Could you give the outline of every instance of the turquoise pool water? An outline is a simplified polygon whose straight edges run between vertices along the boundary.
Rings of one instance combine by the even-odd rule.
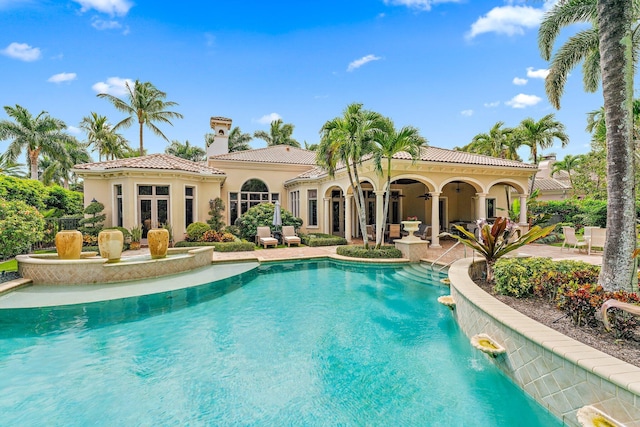
[[[276,425],[561,426],[560,422],[531,400],[497,370],[487,358],[472,348],[455,323],[449,310],[435,300],[448,291],[435,276],[433,286],[406,279],[398,267],[370,267],[321,261],[270,265],[235,277],[190,289],[144,297],[58,309],[2,310],[0,319],[0,424],[21,426],[152,425]]]

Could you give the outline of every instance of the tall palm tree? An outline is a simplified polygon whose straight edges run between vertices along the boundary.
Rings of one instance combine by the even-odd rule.
[[[23,149],[26,149],[31,179],[38,180],[38,161],[41,154],[46,154],[55,159],[63,159],[66,155],[64,142],[71,141],[72,137],[63,131],[67,126],[63,121],[51,117],[44,110],[34,118],[29,111],[17,104],[15,107],[5,106],[4,109],[13,120],[0,120],[0,140],[7,139],[12,139],[6,153],[8,161],[15,162]]]
[[[545,82],[546,91],[550,102],[555,108],[560,109],[560,101],[569,74],[576,66],[582,63],[584,89],[588,92],[594,92],[598,90],[602,79],[601,68],[601,53],[599,49],[599,31],[597,7],[597,0],[571,0],[558,2],[546,13],[539,29],[538,38],[538,43],[542,56],[546,60],[551,60],[550,72]],[[640,35],[638,18],[640,18],[640,1],[634,0],[629,2],[633,28],[631,35],[633,49],[636,53],[640,47]],[[564,45],[552,56],[554,43],[564,28],[577,23],[586,23],[592,26],[579,31],[568,39]]]
[[[172,111],[167,111],[168,108],[178,105],[177,103],[170,101],[163,101],[166,97],[166,93],[159,90],[150,82],[141,82],[137,79],[132,86],[127,82],[126,87],[127,90],[126,101],[112,95],[105,93],[98,94],[97,96],[109,100],[117,110],[118,110],[130,115],[115,125],[114,129],[126,128],[132,125],[135,119],[139,125],[139,137],[140,145],[139,152],[144,153],[143,136],[143,127],[147,126],[153,133],[169,142],[169,140],[159,128],[153,123],[158,122],[166,123],[172,125],[170,119],[183,118],[182,114]]]
[[[99,162],[104,154],[106,160],[111,160],[124,157],[124,153],[130,148],[126,139],[120,134],[115,131],[113,127],[108,122],[107,117],[91,112],[89,116],[85,116],[82,120],[79,127],[85,131],[87,135],[86,145],[89,146],[93,145],[94,151],[98,150]]]
[[[507,159],[521,161],[520,157],[517,152],[520,144],[519,140],[514,137],[514,130],[511,128],[503,128],[504,122],[498,120],[492,127],[488,133],[480,133],[473,137],[472,142],[460,148],[456,147],[457,150]]]
[[[345,167],[350,183],[356,194],[354,198],[361,231],[366,229],[366,216],[363,190],[361,186],[358,171],[358,166],[361,162],[364,155],[372,153],[372,143],[375,133],[380,130],[382,116],[375,112],[364,110],[362,104],[354,103],[347,106],[342,117],[337,117],[326,122],[321,129],[321,140],[316,153],[316,163],[327,170],[330,176],[334,176],[336,169],[340,166]],[[367,235],[363,232],[364,248],[369,248]]]
[[[206,153],[205,150],[200,147],[190,145],[188,140],[183,144],[174,139],[169,147],[165,148],[165,153],[196,162],[204,161]]]
[[[247,133],[243,133],[240,128],[236,125],[229,134],[228,145],[228,151],[233,152],[249,150],[251,148],[249,143],[253,138],[252,134]]]
[[[582,155],[576,155],[566,154],[563,160],[553,163],[552,171],[552,175],[560,171],[566,171],[568,175],[569,181],[572,188],[573,188],[573,184],[572,173],[580,164],[581,158],[582,160]]]
[[[638,24],[638,4],[629,0],[597,0],[597,20],[599,31],[599,51],[600,55],[606,128],[608,189],[607,208],[607,236],[603,256],[603,262],[599,279],[599,284],[608,290],[622,289],[637,290],[637,273],[632,256],[636,246],[636,228],[634,170],[634,145],[632,136],[634,60],[634,47],[630,41],[638,38],[636,31]]]
[[[419,134],[418,129],[410,126],[406,126],[397,131],[392,120],[388,118],[384,118],[380,120],[380,129],[375,132],[373,141],[374,143],[373,156],[375,168],[380,174],[385,175],[382,161],[386,160],[386,175],[385,198],[383,210],[383,215],[382,230],[386,229],[386,223],[389,210],[391,187],[392,159],[397,153],[404,152],[408,153],[414,161],[418,159],[420,155],[420,148],[427,145],[427,140]],[[382,245],[383,239],[382,233],[377,234],[376,249]]]
[[[291,137],[295,126],[291,124],[284,124],[281,118],[271,122],[270,128],[270,132],[260,131],[254,131],[254,137],[266,141],[268,146],[281,145],[287,145],[299,148],[301,147],[299,142]]]
[[[530,148],[530,160],[537,166],[539,162],[538,149],[547,149],[551,147],[556,139],[560,141],[563,148],[568,144],[569,138],[562,123],[556,120],[554,114],[553,113],[543,116],[538,122],[531,118],[527,118],[522,121],[516,130],[517,137],[522,143]],[[535,181],[535,174],[531,181],[530,193],[532,193]]]

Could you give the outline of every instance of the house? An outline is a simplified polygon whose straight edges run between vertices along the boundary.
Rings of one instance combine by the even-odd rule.
[[[333,177],[315,163],[315,152],[287,146],[278,146],[228,153],[228,134],[231,128],[231,120],[223,117],[211,117],[215,138],[207,149],[208,160],[204,163],[196,163],[165,154],[157,154],[135,158],[77,165],[73,171],[84,179],[85,205],[94,198],[105,204],[106,224],[130,228],[141,224],[145,231],[164,223],[172,224],[175,239],[180,241],[191,221],[206,221],[209,217],[209,201],[219,197],[224,201],[226,222],[230,225],[253,205],[277,202],[303,220],[302,232],[318,232],[344,236],[348,240],[361,235],[354,202],[355,193],[349,181],[345,168],[338,169]],[[535,166],[521,162],[433,147],[423,147],[417,160],[413,161],[406,152],[394,155],[388,223],[398,223],[409,217],[415,217],[437,230],[448,231],[453,224],[472,224],[476,219],[504,216],[513,197],[518,197],[521,203],[519,222],[525,224],[529,180],[537,170]],[[358,170],[364,193],[364,212],[367,224],[376,224],[377,232],[381,232],[386,178],[376,173],[372,158],[365,158]],[[439,238],[434,236],[432,246],[439,247]]]

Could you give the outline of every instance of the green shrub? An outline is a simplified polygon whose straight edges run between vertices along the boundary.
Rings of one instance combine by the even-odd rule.
[[[249,241],[254,241],[258,226],[267,226],[272,227],[273,215],[274,215],[275,205],[270,203],[261,203],[251,208],[235,221],[235,225],[239,227],[239,237]],[[290,225],[297,229],[303,224],[302,218],[294,217],[292,213],[285,209],[281,209],[282,225]]]
[[[339,246],[336,251],[338,255],[355,258],[367,258],[371,259],[376,258],[402,258],[402,254],[401,251],[393,246],[383,246],[378,249],[365,249],[364,246]]]
[[[180,241],[175,244],[175,247],[187,247],[210,246],[214,246],[214,250],[217,252],[232,252],[249,251],[253,251],[255,247],[254,243],[244,241],[224,242],[198,242]]]
[[[302,244],[312,247],[329,246],[344,245],[348,244],[345,238],[328,234],[320,233],[307,234],[299,233],[299,236],[301,239]]]
[[[114,229],[119,230],[123,233],[123,237],[125,241],[131,238],[131,234],[129,230],[123,227],[121,227],[115,226],[117,227],[109,227],[102,229],[105,230],[109,230]]]
[[[535,295],[554,301],[559,288],[597,282],[599,267],[584,262],[567,260],[563,261],[554,261],[549,258],[513,258],[509,259],[502,259],[497,262],[495,268],[495,292],[520,298]]]
[[[68,215],[77,215],[82,214],[83,208],[83,193],[68,190],[56,185],[48,187],[41,182],[36,180],[18,178],[2,175],[0,175],[0,198],[10,201],[22,201],[36,208],[41,211],[54,209],[53,217],[58,217]]]
[[[45,222],[43,217],[36,208],[22,201],[9,201],[0,199],[0,259],[8,258],[23,253],[28,252],[33,244],[41,240],[44,236],[44,230]]]
[[[196,241],[201,240],[203,236],[207,231],[212,231],[209,225],[205,223],[201,222],[193,222],[187,227],[186,232],[187,234],[186,239],[189,241]]]
[[[104,208],[104,204],[97,201],[92,201],[84,210],[84,214],[90,216],[80,219],[78,229],[84,234],[88,234],[97,237],[103,227],[103,223],[106,218],[106,214],[103,214]]]

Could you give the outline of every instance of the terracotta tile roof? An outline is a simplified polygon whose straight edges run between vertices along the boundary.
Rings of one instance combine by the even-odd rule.
[[[307,165],[315,165],[315,152],[294,147],[282,145],[277,145],[258,149],[240,151],[212,156],[209,158],[213,160],[227,160],[252,162],[273,163]]]
[[[215,116],[210,118],[212,120],[221,121],[225,121],[232,122],[232,119],[220,116]]]
[[[145,156],[120,159],[109,161],[80,164],[74,166],[74,169],[79,170],[97,171],[115,169],[146,169],[182,171],[195,173],[224,175],[224,171],[208,166],[203,162],[194,162],[171,155],[165,154],[152,154]]]
[[[567,190],[571,189],[571,186],[553,178],[536,178],[534,185],[534,190],[538,189],[541,191],[554,191]]]
[[[494,157],[459,151],[452,150],[429,146],[421,149],[420,161],[465,164],[472,164],[488,166],[514,167],[523,168],[538,169],[535,165],[525,163],[518,161],[503,159]],[[394,158],[401,159],[411,159],[409,154],[405,152],[401,152],[394,156]]]

